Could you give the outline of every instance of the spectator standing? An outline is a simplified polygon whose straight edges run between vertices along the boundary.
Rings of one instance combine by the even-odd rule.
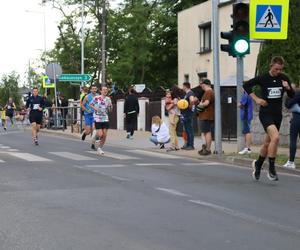
[[[208,79],[203,79],[201,86],[204,91],[204,93],[198,106],[200,123],[202,138],[204,138],[205,142],[206,143],[202,145],[202,149],[197,152],[201,155],[210,155],[211,153],[212,135],[214,124],[215,109],[214,106],[215,99],[213,90],[211,86],[211,81]]]
[[[282,167],[294,169],[296,168],[296,166],[294,162],[297,148],[297,140],[299,136],[300,138],[300,92],[297,92],[293,98],[286,101],[286,107],[290,109],[292,112],[292,118],[290,124],[290,137],[289,156],[289,160]]]
[[[240,117],[242,124],[242,134],[244,135],[245,141],[245,148],[239,152],[240,155],[249,154],[251,153],[251,145],[252,141],[251,128],[251,122],[253,118],[253,111],[252,98],[244,91],[239,105],[240,111]]]
[[[169,130],[171,143],[171,147],[166,151],[174,151],[179,150],[179,146],[177,134],[177,125],[179,121],[180,111],[177,106],[177,103],[180,97],[180,90],[177,86],[173,86],[172,91],[167,91],[166,96],[166,109],[168,113],[169,121]]]
[[[67,99],[66,99],[64,95],[61,94],[59,97],[59,103],[58,101],[60,108],[61,106],[61,114],[62,116],[64,129],[67,129],[67,120],[68,108],[69,104]]]
[[[185,93],[185,97],[184,98],[189,104],[188,108],[184,110],[180,111],[183,118],[183,122],[185,133],[186,131],[187,139],[187,143],[180,149],[187,150],[194,150],[194,139],[193,122],[194,108],[195,110],[194,101],[194,94],[192,90],[191,91],[191,86],[189,82],[185,82],[184,84],[183,82],[183,89]]]
[[[130,87],[128,90],[128,94],[125,99],[124,106],[124,114],[126,121],[126,128],[127,134],[126,138],[129,139],[133,139],[134,131],[136,130],[137,126],[137,119],[139,112],[139,104],[138,99],[136,95],[136,93],[133,87]]]

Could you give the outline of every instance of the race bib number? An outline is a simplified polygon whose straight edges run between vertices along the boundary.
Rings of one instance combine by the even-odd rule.
[[[271,88],[268,88],[268,98],[270,99],[274,99],[281,98],[282,92],[282,87],[275,87]]]
[[[41,107],[40,106],[39,104],[33,104],[33,110],[37,110]]]

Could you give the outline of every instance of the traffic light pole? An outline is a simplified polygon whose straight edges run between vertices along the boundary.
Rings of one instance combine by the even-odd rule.
[[[243,89],[242,88],[244,76],[244,58],[239,56],[238,55],[237,59],[236,82],[237,80],[237,90],[236,94],[237,96],[236,101],[237,99],[237,105],[239,105],[241,100],[241,97]],[[242,126],[240,116],[240,109],[241,108],[237,107],[237,152],[241,151],[244,145],[242,131]]]
[[[212,25],[213,29],[213,76],[214,82],[215,104],[215,152],[218,156],[222,154],[222,138],[221,115],[221,105],[220,82],[220,78],[219,55],[219,10],[218,3],[219,5],[219,0],[212,0],[212,15],[213,21]]]

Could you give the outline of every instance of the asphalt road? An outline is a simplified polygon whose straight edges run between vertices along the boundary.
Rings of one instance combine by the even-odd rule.
[[[179,157],[164,153],[151,152],[141,149],[110,146],[104,147],[105,155],[101,157],[90,150],[88,143],[69,138],[47,135],[40,135],[40,147],[32,145],[29,131],[15,130],[0,134],[0,249],[33,249],[133,250],[192,250],[235,249],[239,250],[250,249],[278,250],[298,249],[300,245],[300,204],[299,177],[281,173],[279,182],[269,182],[263,172],[261,182],[252,181],[250,169],[242,167]]]

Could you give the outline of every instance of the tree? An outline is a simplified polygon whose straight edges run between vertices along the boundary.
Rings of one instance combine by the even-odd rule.
[[[0,83],[0,104],[4,106],[7,102],[10,96],[11,97],[12,97],[17,106],[19,106],[21,99],[21,97],[19,93],[19,89],[18,84],[20,77],[16,72],[11,72],[11,73],[7,75],[3,75],[1,80]]]
[[[300,42],[300,32],[299,34],[300,26],[300,2],[297,0],[290,0],[289,21],[288,40],[267,40],[264,44],[258,58],[258,72],[260,73],[267,72],[269,68],[270,58],[276,55],[280,55],[284,57],[286,61],[285,71],[290,77],[293,82],[299,86],[300,80],[300,50],[298,49]]]

